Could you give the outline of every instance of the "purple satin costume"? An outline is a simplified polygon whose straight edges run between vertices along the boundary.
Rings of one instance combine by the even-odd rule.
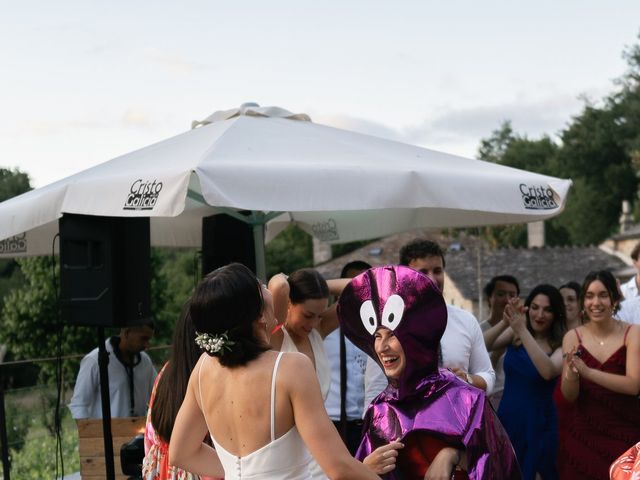
[[[369,406],[364,419],[363,438],[355,457],[362,460],[375,449],[396,439],[402,440],[412,433],[421,432],[445,441],[454,447],[464,449],[467,459],[469,479],[520,479],[521,475],[513,449],[507,435],[481,390],[467,384],[448,371],[438,368],[439,342],[446,328],[447,314],[445,303],[439,289],[426,275],[405,266],[385,266],[371,269],[354,278],[342,293],[338,306],[340,324],[347,338],[381,365],[374,349],[374,332],[382,326],[391,329],[401,344],[406,357],[406,367],[395,385],[390,384]],[[389,480],[400,480],[404,475],[397,468],[383,477]]]

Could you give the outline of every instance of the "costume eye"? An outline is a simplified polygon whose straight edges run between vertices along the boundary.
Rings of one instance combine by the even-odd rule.
[[[393,331],[398,326],[401,321],[404,310],[404,300],[398,295],[391,295],[388,299],[385,305],[382,316],[381,325],[388,328]]]
[[[366,330],[372,335],[373,335],[376,330],[377,326],[377,320],[375,310],[373,304],[371,300],[367,300],[362,304],[360,308],[360,312],[361,320]]]

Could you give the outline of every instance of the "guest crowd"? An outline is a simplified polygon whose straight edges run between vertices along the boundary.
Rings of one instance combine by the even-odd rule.
[[[551,278],[521,295],[519,280],[508,272],[490,279],[483,291],[490,313],[479,321],[469,312],[444,303],[445,253],[436,243],[419,238],[401,248],[398,266],[372,268],[364,262],[352,262],[344,266],[341,279],[327,281],[313,268],[275,276],[264,286],[243,265],[231,264],[208,274],[197,288],[176,325],[171,354],[150,391],[149,376],[111,387],[112,402],[135,414],[140,401],[149,402],[143,471],[144,480],[215,478],[289,479],[358,478],[419,479],[453,478],[494,479],[640,479],[640,282],[640,243],[631,255],[639,266],[639,274],[621,286],[611,272],[595,267],[585,278],[560,285]],[[75,417],[99,416],[99,399],[95,398],[95,351],[83,361],[71,406]],[[127,354],[132,337],[125,331],[107,347],[148,365],[144,350]],[[137,395],[129,397],[118,390],[128,387]],[[133,379],[136,369],[129,365],[126,378]]]

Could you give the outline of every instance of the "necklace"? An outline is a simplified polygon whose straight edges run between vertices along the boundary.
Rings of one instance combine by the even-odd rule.
[[[589,330],[589,331],[591,335],[594,339],[600,346],[604,346],[604,345],[610,334],[614,332],[617,328],[618,322],[616,322],[611,330],[608,334],[606,334],[604,339],[599,337],[594,334],[592,330]]]

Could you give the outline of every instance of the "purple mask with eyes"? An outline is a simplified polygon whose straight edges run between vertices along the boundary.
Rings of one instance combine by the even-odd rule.
[[[398,381],[399,396],[413,392],[417,383],[427,375],[438,372],[438,360],[439,342],[446,328],[447,316],[446,306],[441,293],[436,284],[424,274],[405,266],[386,266],[371,269],[354,278],[344,290],[338,304],[338,313],[342,329],[349,340],[370,356],[382,367],[374,348],[374,333],[380,328],[389,328],[398,339],[406,355],[406,366]]]

